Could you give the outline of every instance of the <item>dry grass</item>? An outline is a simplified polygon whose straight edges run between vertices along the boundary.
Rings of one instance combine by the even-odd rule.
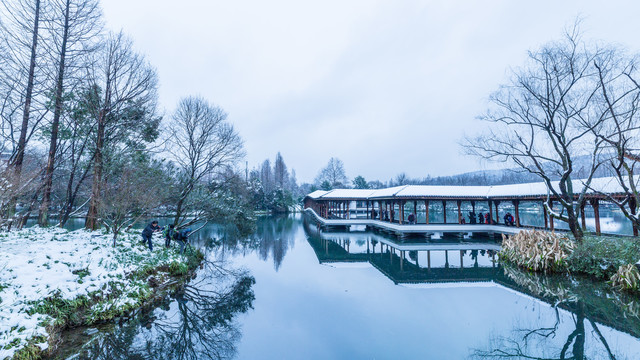
[[[610,281],[613,286],[618,288],[622,290],[631,291],[640,291],[640,272],[637,267],[633,264],[627,264],[619,267],[617,272],[611,277]]]
[[[575,243],[565,236],[550,232],[534,230],[522,231],[515,235],[511,236],[503,236],[502,248],[499,254],[500,258],[506,261],[528,270],[540,272],[559,272],[567,270],[567,259],[575,247]]]

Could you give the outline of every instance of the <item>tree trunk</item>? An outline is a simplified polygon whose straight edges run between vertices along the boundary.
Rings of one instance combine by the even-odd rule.
[[[18,177],[20,175],[24,158],[24,154],[26,146],[26,140],[30,115],[30,111],[34,84],[36,60],[36,54],[38,38],[40,11],[40,0],[36,0],[35,5],[35,10],[33,32],[30,60],[25,99],[22,122],[19,140],[17,146],[17,150],[13,165],[15,169],[15,173]]]
[[[26,91],[24,101],[25,101],[19,139],[17,145],[15,157],[12,162],[14,170],[16,185],[20,183],[20,179],[26,145],[32,98],[34,84],[38,38],[40,11],[40,0],[36,0],[35,5],[35,9],[32,41],[29,68]],[[15,213],[15,209],[17,198],[14,196],[9,202],[7,210],[7,218],[13,217]]]
[[[98,123],[96,145],[94,160],[94,173],[92,187],[92,196],[87,214],[87,217],[85,223],[85,228],[92,231],[98,229],[98,210],[101,198],[101,187],[103,167],[103,161],[102,150],[104,141],[105,131],[106,111],[102,110],[98,117]]]
[[[63,95],[63,88],[67,42],[69,31],[69,22],[70,0],[67,0],[65,8],[65,19],[60,55],[55,97],[54,115],[52,123],[50,143],[47,166],[45,172],[45,178],[42,202],[40,209],[38,223],[43,227],[48,225],[48,213],[50,204],[54,166],[57,149],[57,144],[59,124],[62,111]]]

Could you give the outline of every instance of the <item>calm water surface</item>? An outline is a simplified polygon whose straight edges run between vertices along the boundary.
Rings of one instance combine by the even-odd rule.
[[[638,359],[640,352],[640,299],[622,296],[588,281],[565,277],[553,278],[531,275],[497,264],[494,255],[499,245],[485,238],[446,243],[409,238],[402,243],[384,235],[361,231],[346,233],[323,233],[297,216],[262,218],[254,235],[244,238],[235,237],[231,229],[211,224],[199,234],[198,244],[211,261],[183,291],[164,300],[160,307],[123,324],[94,329],[82,329],[70,334],[71,341],[64,345],[60,357],[115,359],[395,359],[500,359],[502,355],[526,358]],[[79,343],[88,342],[81,351]]]

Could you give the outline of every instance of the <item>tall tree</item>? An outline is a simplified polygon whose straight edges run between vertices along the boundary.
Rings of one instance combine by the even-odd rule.
[[[234,164],[244,156],[243,141],[233,127],[227,120],[227,113],[219,107],[200,97],[187,97],[180,100],[172,118],[168,150],[179,169],[178,186],[178,193],[176,201],[176,212],[174,222],[175,226],[181,226],[185,220],[187,212],[192,218],[190,222],[201,220],[199,216],[192,217],[197,209],[190,200],[192,193],[196,190],[208,190],[203,187],[206,181],[219,172]]]
[[[157,126],[157,121],[152,119],[157,103],[157,78],[155,70],[149,65],[142,55],[137,54],[133,49],[132,42],[121,32],[114,34],[110,34],[97,54],[96,59],[88,69],[88,77],[90,81],[91,89],[96,93],[90,98],[98,101],[91,106],[96,125],[93,161],[93,171],[91,197],[85,227],[91,230],[96,230],[99,224],[98,211],[100,206],[105,160],[105,145],[110,137],[117,140],[121,136],[118,132],[137,127],[143,132],[147,126],[144,121],[150,120],[151,125]],[[123,136],[118,140],[125,141],[130,139]],[[109,150],[114,150],[112,145]]]
[[[487,134],[466,140],[467,150],[471,153],[487,159],[514,163],[526,171],[536,175],[546,184],[549,194],[545,206],[550,215],[567,223],[576,240],[580,242],[584,234],[579,224],[579,204],[583,203],[593,177],[603,160],[601,155],[603,142],[592,134],[591,130],[600,126],[605,118],[593,116],[598,85],[598,75],[593,63],[608,58],[610,51],[587,44],[582,40],[577,25],[567,32],[562,41],[547,44],[537,51],[529,53],[529,63],[523,68],[514,72],[511,81],[491,96],[495,109],[488,112],[482,119],[492,124]],[[574,169],[574,159],[579,156],[588,156],[591,162],[583,169]],[[585,183],[574,188],[577,171]],[[553,199],[560,203],[560,209],[551,207]]]
[[[260,171],[260,180],[262,184],[265,194],[271,193],[274,189],[274,178],[272,173],[272,169],[270,161],[267,158],[262,164]]]
[[[2,99],[2,104],[0,108],[0,116],[2,120],[3,140],[2,148],[10,144],[11,152],[10,164],[14,172],[10,177],[15,183],[14,188],[22,187],[22,170],[27,144],[36,127],[43,115],[35,122],[30,122],[33,109],[33,100],[37,93],[35,87],[40,82],[36,80],[36,74],[38,70],[37,62],[40,57],[39,51],[42,8],[41,0],[17,0],[8,2],[2,1],[0,7],[0,33],[2,66],[0,66],[0,87]],[[6,216],[10,217],[14,215],[17,198],[11,198],[5,208]],[[21,109],[21,122],[17,121]],[[18,139],[14,138],[18,131]],[[11,192],[15,195],[21,192]]]
[[[22,100],[22,120],[20,128],[20,133],[15,152],[12,157],[11,162],[17,174],[21,171],[27,139],[34,88],[36,67],[36,61],[38,53],[39,35],[41,19],[41,10],[42,6],[40,0],[23,0],[11,2],[2,2],[4,18],[9,20],[0,22],[0,28],[3,34],[2,40],[5,45],[5,50],[12,52],[4,54],[11,56],[10,64],[14,67],[6,66],[0,70],[4,81],[14,82],[13,86],[18,87],[17,80],[26,68],[27,72]],[[26,41],[25,35],[30,35],[30,41]],[[25,65],[24,60],[28,53],[28,60]]]
[[[63,110],[63,94],[67,77],[78,61],[78,57],[82,56],[88,51],[93,51],[96,38],[101,29],[100,20],[101,15],[97,0],[54,0],[52,4],[51,19],[52,45],[50,51],[53,62],[57,64],[55,80],[55,88],[53,96],[54,109],[50,132],[50,140],[47,165],[45,169],[43,194],[38,221],[40,226],[48,226],[48,215],[51,198],[51,191],[53,183],[53,176],[57,153],[59,125]]]
[[[274,178],[276,186],[283,189],[287,187],[289,178],[289,174],[287,168],[287,167],[281,154],[278,152],[275,159],[274,168]]]
[[[317,176],[315,181],[316,185],[321,186],[326,182],[333,188],[338,188],[345,187],[348,181],[345,171],[343,162],[339,158],[332,157],[324,168],[320,170],[319,174]]]

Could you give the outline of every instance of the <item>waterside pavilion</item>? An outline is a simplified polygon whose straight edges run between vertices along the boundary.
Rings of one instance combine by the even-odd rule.
[[[548,202],[552,210],[558,199],[550,195],[545,182],[489,186],[451,186],[407,185],[373,190],[353,189],[339,189],[327,191],[318,190],[307,195],[304,200],[304,209],[321,228],[346,227],[353,225],[363,225],[389,232],[401,236],[414,233],[430,236],[434,234],[442,235],[446,233],[471,233],[475,232],[512,234],[517,232],[524,226],[521,222],[520,206],[523,202],[542,204]],[[582,227],[586,229],[585,208],[590,206],[594,212],[596,234],[601,235],[601,229],[599,208],[602,201],[606,201],[605,193],[622,199],[626,196],[616,179],[611,177],[593,179],[590,187],[596,190],[589,190],[581,204],[576,204],[580,209]],[[468,224],[462,210],[462,203],[470,204],[472,212],[476,213],[476,205],[488,204],[488,223]],[[513,226],[508,226],[500,219],[498,210],[501,203],[512,204],[514,222]],[[440,223],[429,222],[429,210],[432,203],[439,203],[443,206],[444,221]],[[543,205],[544,229],[555,230],[554,218],[549,215]],[[447,204],[455,203],[457,211],[457,220],[447,221]],[[408,216],[412,211],[415,219],[419,209],[427,214],[421,222],[416,221],[409,223]],[[574,180],[574,189],[583,188],[583,180]],[[633,227],[633,235],[638,236],[638,229]]]

